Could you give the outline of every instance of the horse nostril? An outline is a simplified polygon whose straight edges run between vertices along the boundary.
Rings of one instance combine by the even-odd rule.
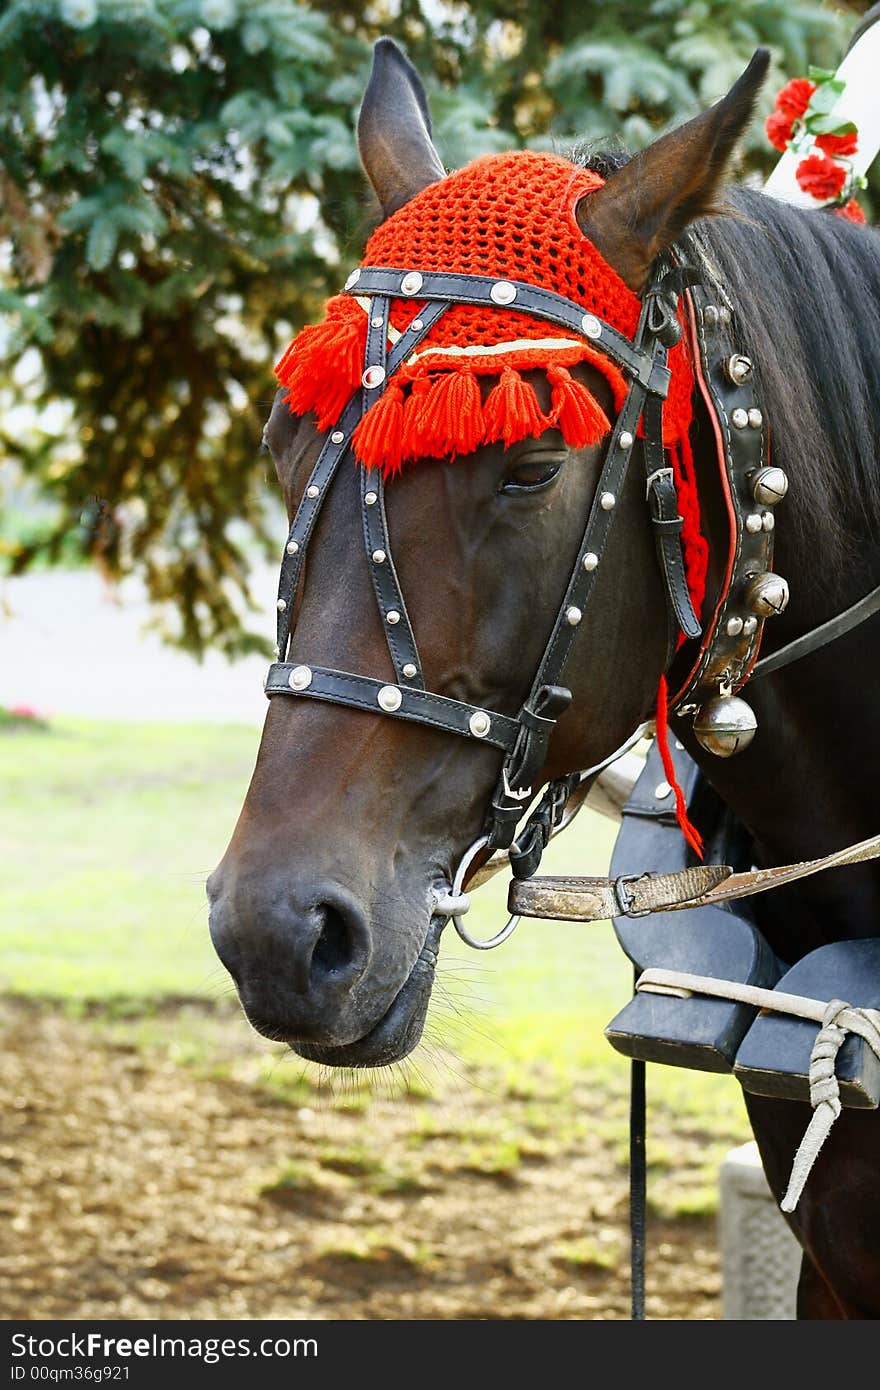
[[[356,952],[356,943],[343,914],[331,906],[324,906],[324,925],[313,950],[312,959],[312,972],[329,973],[340,971],[350,964]]]
[[[365,916],[359,905],[341,890],[333,889],[323,901],[317,901],[304,916],[297,918],[292,924],[293,967],[292,982],[296,993],[317,998],[328,991],[333,995],[348,989],[364,974],[370,958],[369,931]]]

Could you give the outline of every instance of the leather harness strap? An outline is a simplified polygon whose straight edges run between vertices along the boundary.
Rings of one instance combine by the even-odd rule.
[[[617,915],[636,916],[708,906],[753,895],[831,869],[880,858],[880,834],[818,859],[735,874],[728,865],[698,865],[675,873],[617,877],[547,877],[511,883],[508,902],[510,911],[522,916],[587,922],[605,920]]]
[[[880,611],[880,585],[843,612],[798,638],[793,640],[777,651],[759,660],[753,668],[750,679],[754,680],[781,669],[811,654],[853,630]]]

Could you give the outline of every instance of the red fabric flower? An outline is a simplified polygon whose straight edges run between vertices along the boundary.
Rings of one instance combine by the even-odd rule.
[[[799,118],[803,115],[816,88],[815,84],[804,78],[798,78],[792,80],[782,88],[776,98],[775,110],[792,121]]]
[[[835,214],[845,219],[858,224],[866,224],[866,217],[860,205],[854,198],[850,198],[847,203],[834,209]]]
[[[784,151],[792,134],[792,120],[778,110],[774,110],[768,117],[765,123],[765,132],[769,141],[777,150]]]
[[[814,154],[801,161],[797,167],[796,174],[797,181],[802,190],[818,200],[824,200],[839,197],[847,178],[847,171],[827,155],[818,155]]]
[[[858,136],[856,132],[842,135],[835,135],[831,134],[818,136],[816,140],[816,146],[828,156],[850,156],[856,153],[858,145]]]

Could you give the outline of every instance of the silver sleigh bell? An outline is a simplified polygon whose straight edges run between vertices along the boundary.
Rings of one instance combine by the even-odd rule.
[[[706,701],[695,714],[693,726],[695,738],[705,750],[719,757],[728,758],[744,750],[752,743],[757,727],[757,721],[753,711],[745,701],[734,695],[722,695]]]

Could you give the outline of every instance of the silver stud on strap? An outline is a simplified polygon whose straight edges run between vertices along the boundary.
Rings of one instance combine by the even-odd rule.
[[[355,268],[349,275],[345,281],[344,288],[346,291],[351,289],[358,281],[361,273],[360,268]]]
[[[628,450],[632,447],[634,440],[633,434],[629,431],[625,430],[620,433],[618,440],[619,447],[624,450]]]
[[[375,505],[378,499],[377,493],[373,491],[369,491],[364,494],[364,501],[367,506],[371,506]]]
[[[610,511],[616,506],[616,498],[614,494],[608,491],[604,491],[600,497],[600,506],[603,510]]]
[[[279,613],[285,612],[287,608],[287,602],[283,598],[279,598],[276,603],[276,607]]]
[[[581,324],[582,330],[585,335],[592,339],[598,339],[601,335],[602,329],[602,325],[599,319],[593,314],[585,314],[582,319]]]
[[[365,369],[361,377],[363,387],[368,390],[376,389],[385,380],[386,374],[385,368],[378,364],[373,364]]]
[[[319,496],[320,488],[316,485],[312,484],[307,489],[306,495],[310,499],[314,500]]]
[[[420,331],[424,326],[424,321],[418,317],[413,319],[408,328],[413,331]]]
[[[472,735],[478,738],[483,738],[489,733],[491,726],[491,720],[488,713],[481,710],[477,710],[469,717],[469,728]]]
[[[334,430],[331,434],[331,442],[337,445],[344,442],[345,436],[343,431],[339,430]]]
[[[568,624],[573,627],[577,626],[582,621],[582,611],[576,606],[572,605],[566,609],[565,617]]]
[[[762,531],[762,518],[760,514],[750,514],[746,517],[745,526],[747,531],[751,534],[756,534]]]
[[[378,329],[382,327],[384,321],[381,315],[374,315],[370,321],[372,327]]]
[[[753,616],[746,618],[743,622],[743,635],[750,636],[754,634],[757,628],[757,618]]]
[[[399,709],[402,703],[402,693],[397,686],[384,686],[377,693],[377,702],[382,709],[387,712],[394,712]]]
[[[299,544],[294,540],[292,540],[287,543],[286,550],[288,555],[293,556],[297,554],[299,550]]]
[[[762,516],[762,526],[764,531],[769,533],[775,529],[775,517],[773,513],[769,511],[765,511]]]
[[[661,781],[656,786],[654,792],[655,798],[659,800],[665,799],[672,793],[672,786],[666,781]]]
[[[411,663],[407,663],[403,666],[402,671],[403,675],[408,679],[414,678],[417,674],[417,668],[415,664]]]
[[[515,286],[508,281],[502,280],[494,283],[490,291],[490,297],[496,304],[505,305],[512,303],[516,297],[517,291]]]
[[[381,549],[377,549],[372,552],[372,561],[376,564],[381,564],[385,562],[386,558],[386,553]]]
[[[288,679],[288,683],[291,688],[295,690],[302,690],[309,687],[313,678],[313,672],[308,666],[302,665],[297,665],[289,674]]]
[[[398,611],[391,609],[386,615],[386,622],[390,625],[395,625],[399,623],[401,615]]]
[[[584,556],[582,563],[583,567],[586,572],[593,572],[598,567],[599,559],[595,553],[591,552],[587,552]]]
[[[734,637],[739,636],[743,631],[743,619],[737,616],[728,619],[726,626],[727,635]]]
[[[735,428],[740,429],[746,428],[749,423],[749,412],[742,407],[738,407],[731,413],[731,421]]]
[[[413,271],[405,274],[400,281],[400,289],[402,293],[409,296],[414,295],[421,289],[423,282],[423,276],[417,271]]]
[[[763,415],[759,408],[751,408],[748,412],[748,422],[750,427],[754,429],[760,429],[763,423]]]

